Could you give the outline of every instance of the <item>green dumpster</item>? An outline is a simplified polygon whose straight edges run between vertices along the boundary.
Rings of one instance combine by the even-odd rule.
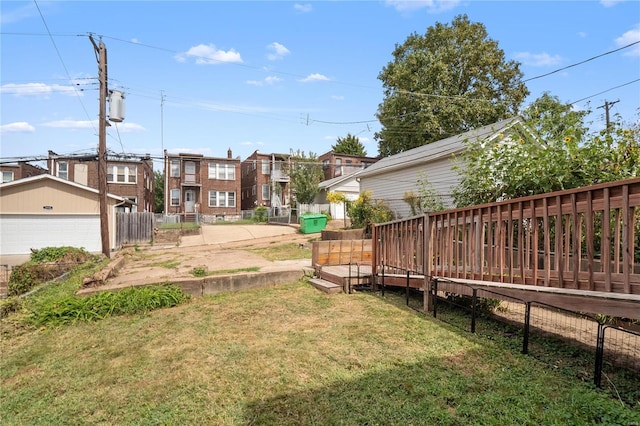
[[[305,234],[321,232],[327,225],[327,216],[323,214],[305,214],[300,217],[300,232]]]

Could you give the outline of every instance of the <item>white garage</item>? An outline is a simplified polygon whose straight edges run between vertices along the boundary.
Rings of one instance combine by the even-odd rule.
[[[0,255],[30,254],[31,250],[47,247],[73,246],[97,253],[102,252],[99,207],[99,195],[98,190],[46,174],[0,184]],[[114,229],[115,205],[124,200],[120,197],[108,195],[108,214],[110,246],[114,248],[115,234]]]
[[[31,249],[40,249],[44,247],[69,246],[82,248],[90,252],[101,252],[100,221],[99,215],[53,215],[49,216],[31,215],[0,215],[0,234],[3,238],[0,242],[0,253],[7,254],[29,254]]]

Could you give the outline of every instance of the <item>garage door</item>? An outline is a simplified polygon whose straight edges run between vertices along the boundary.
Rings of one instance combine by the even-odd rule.
[[[38,249],[45,247],[71,246],[85,249],[90,252],[101,252],[100,215],[60,215],[56,216],[24,215],[17,216],[3,215],[0,218],[0,253],[5,255],[16,254],[29,254],[31,248]]]

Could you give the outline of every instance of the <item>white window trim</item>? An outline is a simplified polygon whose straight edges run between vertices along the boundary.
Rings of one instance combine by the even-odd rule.
[[[180,189],[175,188],[170,190],[170,206],[180,206],[180,198],[181,196]],[[176,203],[174,203],[174,199],[173,194],[175,190],[176,191],[178,195],[177,198],[178,201],[176,205]]]
[[[236,208],[236,193],[232,191],[220,191],[210,190],[208,194],[208,207],[217,207]],[[221,197],[222,194],[224,194],[224,201],[223,205],[220,205]],[[212,204],[212,194],[215,194],[215,204]],[[234,200],[232,205],[229,201],[231,197]]]

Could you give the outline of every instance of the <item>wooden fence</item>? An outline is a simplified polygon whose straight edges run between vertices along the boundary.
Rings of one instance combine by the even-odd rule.
[[[116,212],[116,248],[119,249],[124,245],[131,244],[148,243],[152,241],[154,236],[154,214],[150,212],[138,212],[132,213]]]
[[[411,273],[450,278],[636,295],[640,294],[640,178],[587,187],[435,213],[373,226],[373,255],[374,274],[384,271],[395,273],[407,271]]]

